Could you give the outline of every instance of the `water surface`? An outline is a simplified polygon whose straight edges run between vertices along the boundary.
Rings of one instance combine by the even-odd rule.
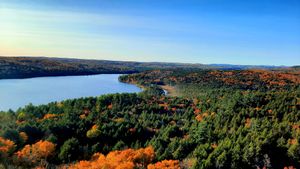
[[[20,107],[22,107],[30,103],[35,105],[44,104],[54,101],[61,101],[67,99],[92,96],[98,96],[103,94],[116,93],[128,93],[139,92],[142,90],[136,86],[119,82],[118,80],[119,74],[104,74],[102,75],[76,76],[45,77],[34,78],[26,79],[10,79],[0,80],[0,109],[5,111],[9,109],[15,110]]]

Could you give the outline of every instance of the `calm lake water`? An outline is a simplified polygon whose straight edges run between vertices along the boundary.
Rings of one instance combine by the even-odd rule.
[[[118,81],[119,74],[104,74],[100,75],[78,76],[43,77],[26,79],[16,79],[0,80],[0,110],[6,111],[9,109],[15,110],[20,107],[22,107],[30,103],[35,105],[44,104],[55,101],[61,101],[67,99],[92,96],[98,96],[103,94],[116,93],[130,93],[139,92],[142,90],[134,85],[122,83]]]

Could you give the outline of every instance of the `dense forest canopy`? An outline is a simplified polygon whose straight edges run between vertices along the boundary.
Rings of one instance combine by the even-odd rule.
[[[40,167],[49,168],[53,167],[66,168],[144,168],[152,169],[157,168],[238,168],[267,168],[282,169],[286,167],[295,168],[300,168],[300,107],[299,70],[293,69],[267,71],[257,70],[242,70],[228,71],[175,69],[177,70],[153,70],[119,77],[121,81],[144,86],[144,91],[138,94],[115,94],[54,102],[47,105],[35,106],[29,105],[14,112],[10,111],[0,113],[0,153],[1,165],[7,167],[17,166],[27,168]],[[176,97],[165,96],[161,89],[163,85],[174,86],[180,95]]]
[[[287,90],[299,86],[300,82],[300,69],[296,68],[289,68],[287,69],[261,70],[252,69],[248,70],[205,70],[183,70],[179,69],[167,70],[152,70],[130,75],[122,76],[120,78],[121,81],[131,83],[148,86],[153,85],[168,85],[172,86],[187,85],[192,85],[201,87],[220,88],[227,88],[247,90],[265,90],[283,89]]]

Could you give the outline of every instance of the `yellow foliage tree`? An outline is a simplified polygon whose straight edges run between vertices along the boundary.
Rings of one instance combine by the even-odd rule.
[[[19,134],[23,141],[26,142],[28,139],[28,137],[26,133],[24,132],[20,132]]]
[[[101,133],[99,129],[98,125],[93,125],[91,129],[87,131],[86,136],[89,138],[94,138],[98,137]]]

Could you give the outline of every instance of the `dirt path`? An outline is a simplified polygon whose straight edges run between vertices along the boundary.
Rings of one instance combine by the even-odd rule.
[[[178,93],[176,91],[176,87],[167,85],[160,85],[161,88],[167,91],[167,95],[170,96],[178,96]]]

